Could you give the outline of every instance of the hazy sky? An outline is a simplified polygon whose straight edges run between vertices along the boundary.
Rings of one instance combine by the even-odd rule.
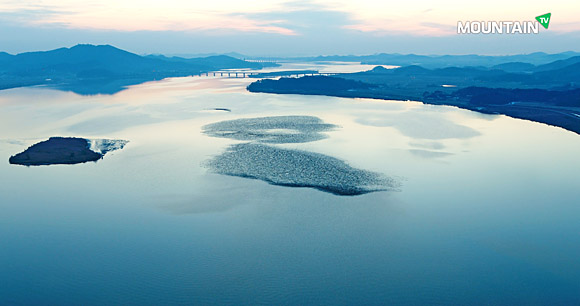
[[[148,0],[52,0],[38,1],[16,0],[0,0],[0,50],[15,53],[34,50],[47,50],[79,43],[110,44],[137,53],[189,54],[233,51],[251,55],[273,56],[288,55],[403,53],[434,54],[510,54],[514,53],[580,51],[580,0],[526,1],[489,0],[485,1],[448,0],[442,1],[407,0],[399,1],[342,0],[285,1],[278,0],[258,1],[212,0],[199,1],[175,0],[152,1]],[[549,30],[542,29],[538,35],[457,35],[456,31],[457,21],[527,21],[547,12],[553,13]]]

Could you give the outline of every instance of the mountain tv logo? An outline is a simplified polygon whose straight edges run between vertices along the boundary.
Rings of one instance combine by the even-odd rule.
[[[480,21],[458,21],[457,28],[457,34],[539,34],[540,25],[546,29],[548,29],[551,19],[551,13],[547,13],[542,15],[535,17],[535,21],[486,21],[488,22]]]
[[[551,17],[551,13],[549,13],[535,17],[536,20],[546,29],[548,29]]]

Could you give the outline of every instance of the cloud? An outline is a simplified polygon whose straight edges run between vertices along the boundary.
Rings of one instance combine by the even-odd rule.
[[[440,36],[452,35],[456,34],[456,29],[454,25],[449,25],[430,22],[423,22],[417,23],[405,21],[387,20],[381,20],[381,22],[374,23],[372,22],[358,23],[344,26],[345,29],[374,33],[380,35],[402,35],[425,36],[435,37]]]
[[[84,0],[54,0],[46,2],[19,0],[3,0],[0,4],[0,14],[14,22],[35,27],[57,26],[72,29],[110,30],[117,31],[165,31],[270,33],[285,36],[299,35],[303,32],[323,29],[350,31],[384,35],[444,36],[456,33],[450,28],[456,26],[458,20],[528,20],[544,12],[543,8],[539,9],[531,5],[522,6],[518,1],[508,3],[502,0],[490,0],[484,3],[460,2],[453,0],[440,0],[434,8],[432,2],[425,0],[408,0],[394,5],[389,1],[379,2],[372,0],[299,0],[295,1],[279,0],[256,0],[252,1],[224,0],[201,1],[197,0]],[[580,8],[580,4],[572,4],[563,0],[553,0],[550,5],[554,20],[550,31],[563,33],[580,31],[580,23],[577,18]],[[503,7],[499,12],[495,7]]]
[[[237,15],[241,17],[258,22],[268,22],[275,20],[276,24],[289,30],[298,35],[313,35],[322,34],[327,36],[335,34],[344,33],[343,25],[352,21],[347,13],[328,10],[321,6],[316,4],[311,4],[304,1],[294,1],[285,4],[285,10],[266,12],[239,14]]]
[[[239,2],[228,0],[216,0],[201,4],[194,1],[173,0],[157,1],[143,1],[127,0],[122,2],[113,0],[85,1],[81,2],[69,0],[62,0],[48,5],[10,1],[3,3],[0,7],[0,13],[9,18],[14,22],[30,26],[59,26],[74,29],[82,29],[128,31],[205,31],[212,30],[269,33],[274,33],[282,35],[294,35],[293,30],[280,26],[281,20],[266,19],[256,20],[244,17],[248,14],[252,13],[256,14],[283,9],[283,2],[272,1],[241,6]]]
[[[44,50],[81,43],[110,44],[138,53],[203,53],[235,51],[249,55],[273,56],[335,54],[409,53],[432,54],[511,54],[515,53],[579,51],[580,23],[577,17],[580,12],[580,4],[569,4],[556,0],[550,5],[553,20],[549,30],[543,30],[540,35],[457,35],[455,29],[458,20],[527,20],[544,13],[546,9],[532,6],[519,7],[517,2],[507,3],[502,11],[490,10],[500,0],[490,0],[492,4],[441,0],[435,5],[427,0],[409,0],[398,4],[396,8],[391,3],[366,0],[302,0],[296,1],[276,0],[243,2],[234,0],[214,0],[210,1],[192,0],[52,0],[48,1],[0,0],[0,51],[17,52]]]
[[[482,2],[475,2],[451,0],[441,0],[436,2],[436,8],[431,0],[407,0],[394,5],[390,1],[362,0],[353,1],[349,0],[313,0],[326,10],[348,13],[351,21],[343,25],[344,29],[352,30],[380,35],[412,35],[422,37],[433,37],[454,35],[457,31],[449,31],[450,27],[456,27],[458,21],[463,20],[517,21],[534,20],[535,16],[546,13],[544,6],[539,7],[523,1],[490,0]],[[577,17],[580,12],[580,2],[573,3],[565,0],[554,0],[550,2],[549,9],[552,13],[553,24],[550,25],[550,32],[566,33],[580,31],[580,22]],[[499,6],[502,10],[496,10]]]

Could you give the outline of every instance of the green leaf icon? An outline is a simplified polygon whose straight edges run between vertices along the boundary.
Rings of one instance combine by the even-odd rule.
[[[546,29],[548,29],[551,17],[551,13],[548,13],[541,15],[534,18]]]

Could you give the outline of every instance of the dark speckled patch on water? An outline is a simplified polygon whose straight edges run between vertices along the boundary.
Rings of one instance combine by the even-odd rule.
[[[331,124],[327,124],[317,117],[307,116],[279,116],[223,121],[203,126],[203,132],[210,136],[250,141],[246,143],[232,145],[223,153],[206,162],[206,166],[212,171],[219,174],[248,178],[257,179],[276,185],[292,187],[308,187],[338,195],[355,196],[377,191],[396,190],[399,184],[394,180],[379,173],[353,168],[343,161],[327,155],[299,150],[279,148],[275,144],[312,142],[326,138],[321,132],[333,130],[338,126]]]
[[[275,116],[273,117],[268,117],[241,119],[224,121],[207,125],[203,127],[203,132],[208,135],[214,137],[228,138],[237,140],[252,141],[266,143],[280,144],[285,143],[300,143],[316,141],[328,137],[320,132],[334,130],[337,125],[327,124],[320,119],[312,116]]]
[[[230,146],[226,152],[209,160],[206,164],[213,172],[226,175],[258,179],[274,185],[297,187],[308,187],[338,195],[360,195],[377,191],[395,190],[398,186],[396,181],[378,173],[357,169],[338,159],[322,154],[298,150],[284,149],[264,144],[250,143],[243,143]]]

